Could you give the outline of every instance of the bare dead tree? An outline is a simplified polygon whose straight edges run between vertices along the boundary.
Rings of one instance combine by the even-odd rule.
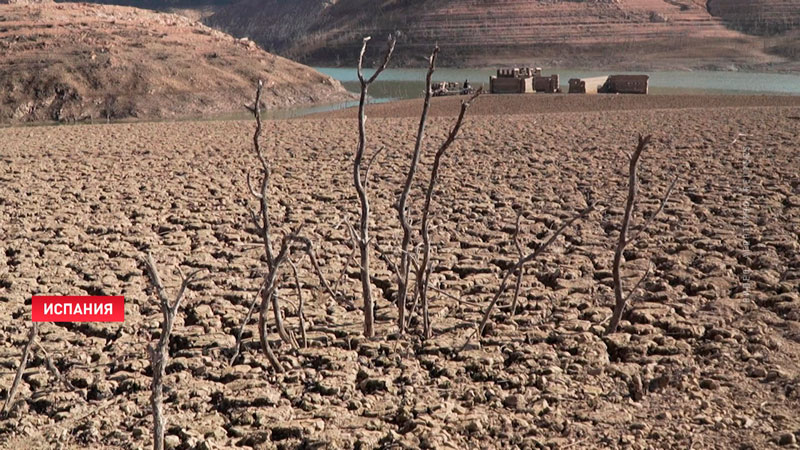
[[[260,105],[263,86],[263,82],[258,80],[255,99],[252,107],[245,105],[248,110],[253,114],[256,124],[253,136],[253,147],[261,166],[261,176],[260,187],[258,191],[253,188],[249,171],[246,179],[249,191],[259,202],[259,213],[251,209],[250,215],[258,234],[262,240],[266,258],[268,271],[272,270],[275,259],[272,246],[271,225],[269,210],[269,191],[271,175],[271,167],[267,158],[261,149],[260,140],[263,128]],[[277,328],[280,338],[291,345],[292,340],[283,323],[279,299],[276,292],[272,292],[272,306]]]
[[[397,301],[398,311],[398,323],[399,331],[402,335],[405,330],[405,318],[407,293],[410,271],[410,249],[412,228],[407,217],[407,203],[412,184],[417,171],[432,94],[432,76],[434,72],[436,60],[439,50],[438,45],[433,51],[429,59],[429,66],[426,77],[425,95],[413,153],[403,189],[399,198],[397,210],[403,233],[400,255],[400,259],[398,279],[398,297]]]
[[[615,306],[609,323],[606,329],[606,335],[616,332],[627,302],[631,296],[650,273],[649,268],[627,295],[623,296],[623,289],[620,271],[625,248],[636,240],[639,236],[663,210],[678,180],[678,176],[672,181],[658,208],[646,221],[643,226],[629,238],[628,233],[638,190],[638,178],[637,173],[640,156],[652,139],[650,135],[643,137],[640,134],[637,147],[633,153],[628,155],[629,163],[629,174],[628,193],[625,211],[614,256],[612,272],[614,286]]]
[[[250,217],[263,244],[267,265],[267,274],[275,272],[276,260],[272,244],[269,196],[271,173],[271,167],[268,159],[261,148],[260,141],[263,129],[263,124],[261,114],[261,98],[263,86],[263,82],[259,79],[253,106],[245,105],[255,119],[256,123],[252,139],[254,150],[261,166],[261,177],[258,191],[253,186],[249,171],[246,179],[249,193],[259,201],[259,212],[250,209]],[[270,289],[263,285],[261,291],[262,298],[265,291],[269,290],[270,299],[277,330],[279,335],[283,341],[294,347],[298,344],[284,325],[279,298],[276,285]],[[308,256],[322,288],[336,301],[338,298],[323,274],[310,239],[294,235],[292,240],[303,244],[303,252]],[[231,365],[238,355],[242,332],[252,315],[253,308],[255,304],[255,299],[248,312],[245,322],[241,325],[231,360]],[[268,343],[264,348],[273,366],[277,365]]]
[[[23,351],[15,377],[8,392],[8,396],[0,412],[0,416],[4,416],[10,412],[17,391],[28,362],[33,344],[38,334],[38,322],[33,322],[28,334],[28,339]]]
[[[169,355],[169,340],[181,302],[189,285],[195,281],[201,270],[194,271],[185,277],[181,272],[181,284],[173,302],[170,301],[151,255],[148,253],[144,261],[151,283],[155,289],[163,316],[163,320],[161,324],[161,332],[156,348],[149,344],[147,348],[151,361],[153,375],[151,385],[151,405],[153,413],[153,450],[164,450],[164,435],[166,423],[163,410],[163,380],[165,376],[165,371]]]
[[[387,49],[384,55],[383,61],[370,78],[365,78],[363,71],[363,62],[368,42],[371,38],[366,36],[363,40],[362,47],[359,57],[357,73],[360,83],[360,95],[358,117],[359,140],[354,159],[353,170],[353,179],[361,207],[360,216],[358,242],[361,256],[360,261],[360,271],[364,309],[364,336],[369,337],[374,337],[374,304],[371,290],[370,267],[370,252],[369,219],[370,207],[365,182],[362,178],[361,168],[366,148],[366,130],[365,126],[366,120],[365,110],[369,87],[386,68],[394,50],[396,39],[390,35],[388,41]]]
[[[443,157],[455,140],[461,128],[468,109],[474,100],[482,94],[482,88],[479,88],[470,98],[462,102],[459,115],[447,138],[435,154],[433,166],[427,188],[424,205],[422,211],[421,228],[420,233],[423,241],[422,254],[422,260],[417,268],[416,282],[417,295],[423,309],[423,334],[426,339],[431,337],[432,330],[429,316],[428,291],[429,280],[432,267],[430,263],[430,252],[431,248],[429,232],[429,223],[431,203]]]
[[[517,273],[522,274],[525,265],[539,257],[547,248],[551,246],[562,233],[574,223],[590,214],[595,208],[595,204],[591,204],[559,227],[545,242],[540,245],[532,252],[524,256],[520,257],[514,266],[507,270],[495,295],[486,310],[480,323],[475,331],[468,337],[461,350],[467,347],[475,335],[482,336],[492,312],[495,306],[505,291],[509,280],[513,274]]]

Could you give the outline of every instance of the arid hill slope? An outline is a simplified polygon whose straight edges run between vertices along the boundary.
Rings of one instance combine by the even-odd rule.
[[[241,110],[242,104],[252,97],[255,81],[260,78],[266,80],[265,105],[282,106],[339,100],[349,96],[338,82],[309,68],[265,52],[249,40],[240,40],[180,16],[124,7],[101,5],[48,3],[32,5],[0,5],[0,122],[53,120],[62,121],[133,117],[154,118],[210,114]]]
[[[800,3],[796,0],[708,0],[708,10],[713,15],[723,18],[728,25],[748,33],[757,34],[773,34],[800,28]]]
[[[315,0],[284,1],[278,0],[242,0],[209,17],[207,23],[238,36],[248,36],[269,50],[300,61],[319,64],[352,64],[363,35],[383,36],[395,30],[402,32],[398,52],[402,63],[417,64],[435,42],[443,48],[442,57],[451,65],[486,65],[499,62],[529,62],[532,58],[543,64],[592,66],[661,67],[707,67],[748,66],[786,62],[780,57],[766,53],[759,39],[729,28],[721,18],[712,16],[706,8],[706,2],[698,0],[615,0],[586,2],[529,0],[451,0],[434,2],[421,0],[389,0],[385,1],[345,0],[334,2]]]

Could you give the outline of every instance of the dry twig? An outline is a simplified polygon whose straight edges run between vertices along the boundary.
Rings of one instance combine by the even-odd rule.
[[[519,295],[521,288],[522,280],[524,273],[522,267],[517,273],[517,278],[516,280],[514,294],[511,306],[511,317],[515,317],[517,308]],[[519,239],[520,228],[522,216],[522,211],[520,210],[517,216],[515,230],[513,240],[518,253],[519,258],[524,258],[524,253],[522,245]]]
[[[181,273],[182,281],[174,301],[170,302],[154,262],[150,253],[144,261],[152,284],[156,291],[163,316],[160,338],[155,348],[149,343],[147,348],[151,361],[153,375],[151,385],[151,405],[153,412],[153,428],[154,450],[164,450],[164,434],[166,423],[163,410],[163,381],[169,353],[169,340],[177,313],[186,290],[191,283],[195,281],[200,270],[195,271],[186,276]]]
[[[11,387],[8,392],[8,396],[0,412],[0,416],[4,416],[10,411],[23,374],[26,369],[32,346],[38,334],[38,322],[33,322],[29,331],[28,340],[23,350],[19,366]]]
[[[470,335],[467,340],[461,348],[461,350],[467,347],[476,333],[480,336],[482,336],[486,325],[496,304],[505,291],[509,280],[512,275],[517,272],[521,273],[526,264],[534,260],[548,248],[567,228],[580,219],[584,218],[594,210],[596,205],[592,204],[574,216],[568,221],[563,224],[552,234],[548,240],[543,243],[534,251],[520,258],[514,266],[507,271],[495,295],[486,310],[480,323],[475,332]]]
[[[422,211],[421,228],[421,236],[423,241],[422,260],[417,271],[416,282],[416,290],[423,309],[423,334],[424,338],[430,338],[432,334],[427,293],[431,270],[430,263],[430,246],[429,226],[430,208],[443,156],[455,140],[462,126],[467,110],[475,99],[483,93],[481,87],[467,100],[462,102],[459,115],[445,142],[440,146],[435,155],[434,162],[426,192],[424,207]]]
[[[368,41],[372,38],[368,37],[363,38],[362,48],[359,56],[357,73],[360,83],[360,96],[358,114],[358,124],[359,138],[353,165],[353,179],[361,207],[360,214],[359,233],[357,242],[361,253],[360,264],[360,269],[364,307],[364,336],[369,337],[374,337],[374,303],[371,290],[369,252],[370,243],[369,232],[369,219],[370,207],[365,183],[362,177],[362,163],[366,149],[366,119],[365,110],[369,87],[386,68],[394,50],[396,39],[390,35],[383,61],[372,76],[368,79],[363,76],[363,63]]]
[[[256,303],[257,304],[262,292],[264,288],[264,284],[262,282],[250,305],[247,313],[245,318],[241,324],[237,332],[236,339],[234,346],[232,349],[232,354],[229,360],[229,365],[233,365],[236,360],[238,356],[240,351],[242,338],[245,326],[249,323],[255,308]]]
[[[400,195],[397,208],[400,223],[403,230],[398,278],[398,296],[397,300],[398,312],[398,326],[401,335],[405,330],[406,299],[410,272],[409,249],[411,242],[411,226],[407,218],[407,200],[415,176],[417,171],[432,94],[432,76],[434,72],[436,59],[439,51],[438,45],[433,51],[429,59],[429,66],[426,77],[425,95],[413,153],[403,189]]]
[[[304,301],[297,268],[295,264],[291,259],[286,259],[292,270],[295,282],[296,292],[298,299],[297,313],[299,320],[302,342],[302,347],[307,348],[308,343],[306,334],[306,330],[304,312]]]
[[[42,345],[37,340],[35,343],[42,352],[45,358],[47,368],[56,379],[59,382],[69,391],[73,391],[76,389],[60,372],[52,359],[50,355]]]
[[[629,157],[629,173],[628,194],[625,211],[617,245],[615,251],[612,272],[614,285],[615,305],[610,321],[606,329],[606,335],[616,332],[627,302],[632,294],[649,274],[650,268],[636,284],[634,288],[627,296],[623,296],[623,289],[621,277],[621,264],[625,248],[637,239],[641,234],[663,210],[678,180],[678,176],[673,180],[666,192],[659,207],[646,221],[642,227],[629,238],[628,233],[638,190],[638,178],[637,174],[638,164],[642,153],[652,139],[650,135],[643,137],[640,134],[636,150]]]

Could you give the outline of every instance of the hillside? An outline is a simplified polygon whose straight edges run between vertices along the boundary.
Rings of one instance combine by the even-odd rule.
[[[712,15],[720,17],[729,25],[746,33],[768,35],[779,33],[800,28],[800,4],[795,0],[708,0],[708,10]]]
[[[400,64],[419,65],[433,43],[440,44],[445,64],[464,66],[536,60],[539,64],[560,66],[654,68],[710,68],[747,67],[788,62],[784,57],[769,53],[759,38],[736,31],[730,21],[710,14],[703,0],[597,0],[593,1],[525,0],[451,0],[434,2],[421,0],[387,0],[378,2],[362,0],[301,0],[289,2],[280,0],[243,0],[224,8],[205,20],[208,24],[238,36],[248,36],[269,50],[306,63],[350,65],[355,60],[362,35],[383,36],[397,29],[401,34],[398,56]],[[784,0],[759,0],[766,7]],[[741,6],[731,5],[729,9],[740,11]]]
[[[126,7],[69,3],[28,5],[4,4],[0,6],[0,122],[53,120],[60,121],[136,118],[158,118],[214,114],[242,110],[242,104],[252,97],[255,81],[260,78],[266,82],[264,102],[267,106],[287,106],[340,100],[349,97],[339,83],[307,67],[264,52],[251,41],[237,39],[181,16],[158,13]]]

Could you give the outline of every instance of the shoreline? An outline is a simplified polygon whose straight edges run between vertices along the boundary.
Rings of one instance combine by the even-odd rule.
[[[792,107],[800,107],[800,95],[786,94],[652,94],[646,95],[624,94],[561,94],[484,94],[476,102],[468,114],[483,116],[507,116],[531,114],[552,114],[597,112],[674,110],[679,109]],[[247,111],[232,111],[213,115],[158,118],[129,118],[108,122],[100,120],[93,122],[22,122],[0,123],[0,128],[26,128],[56,126],[100,125],[115,124],[249,121],[253,119]],[[265,121],[293,121],[339,119],[356,119],[357,104],[347,101],[289,108],[266,110],[262,112]],[[369,104],[367,110],[369,116],[377,118],[418,117],[422,98],[412,99],[401,99]],[[456,115],[461,101],[466,96],[433,97],[430,115],[434,117],[448,117]],[[303,110],[326,109],[330,110],[304,113]]]
[[[782,107],[800,107],[800,95],[706,94],[679,95],[673,94],[647,95],[623,94],[599,94],[595,95],[563,94],[485,94],[475,101],[469,112],[470,116],[506,116],[532,114],[576,113],[597,112],[677,110],[684,109],[749,108]],[[418,116],[421,108],[421,99],[410,99],[367,105],[367,115],[371,117],[389,118],[412,117]],[[448,117],[456,115],[461,102],[466,96],[432,98],[432,106],[429,114],[434,117]],[[305,116],[296,120],[333,119],[353,119],[357,117],[356,107]]]

